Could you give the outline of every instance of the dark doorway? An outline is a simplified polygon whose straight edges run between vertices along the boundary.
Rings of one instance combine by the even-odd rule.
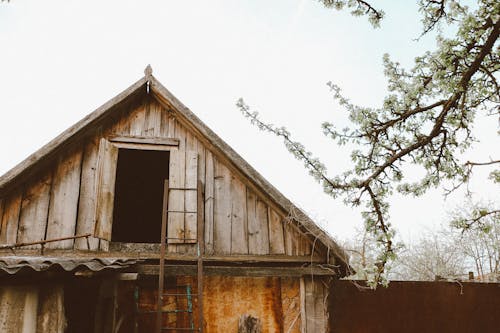
[[[169,169],[169,152],[163,151],[154,151],[127,149],[120,149],[118,155],[113,216],[112,241],[117,242],[144,243],[160,243],[160,238],[164,180],[168,179]]]

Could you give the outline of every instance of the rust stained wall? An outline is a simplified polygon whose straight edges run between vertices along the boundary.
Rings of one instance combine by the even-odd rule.
[[[239,318],[244,314],[249,314],[260,319],[263,324],[263,332],[276,333],[284,332],[295,333],[300,333],[301,322],[300,313],[300,282],[298,278],[260,277],[239,277],[207,276],[204,280],[204,329],[206,333],[237,332]],[[155,314],[157,298],[155,285],[141,286],[138,299],[138,310],[142,312],[152,311],[152,313],[143,313],[138,316],[138,322],[139,332],[151,332],[155,325]],[[190,285],[192,294],[197,294],[196,278],[191,277],[178,277],[174,280],[167,281],[166,293],[185,293],[185,285]],[[163,325],[168,327],[183,328],[190,327],[191,319],[187,313],[171,314],[163,314]],[[187,309],[186,298],[182,297],[165,296],[163,310],[167,311]],[[198,329],[198,320],[197,316],[198,300],[193,296],[193,317],[194,327]]]
[[[207,277],[205,281],[206,286],[204,292],[205,323],[207,332],[233,332],[237,331],[238,321],[241,315],[245,314],[249,314],[262,320],[264,332],[282,332],[282,320],[281,293],[280,278],[264,278],[228,277]]]
[[[380,288],[375,291],[368,290],[360,291],[349,281],[335,281],[331,287],[332,292],[329,300],[331,333],[341,333],[382,332],[386,333],[397,332],[452,332],[456,333],[477,332],[499,332],[500,298],[500,283],[483,284],[477,283],[464,283],[460,284],[448,282],[391,282],[388,288]]]

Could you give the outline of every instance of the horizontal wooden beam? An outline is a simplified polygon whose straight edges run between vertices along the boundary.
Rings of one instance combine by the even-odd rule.
[[[175,138],[152,137],[132,136],[108,136],[109,141],[119,143],[145,144],[148,145],[158,145],[173,146],[177,147],[179,144],[179,140]]]
[[[315,265],[316,266],[302,267],[253,267],[231,266],[204,266],[203,271],[204,275],[211,276],[235,276],[258,277],[279,276],[298,277],[310,275],[325,276],[333,276],[338,275],[331,269],[325,268]],[[195,265],[165,265],[165,276],[195,276],[197,272]],[[159,275],[159,265],[136,265],[137,271],[140,275]]]

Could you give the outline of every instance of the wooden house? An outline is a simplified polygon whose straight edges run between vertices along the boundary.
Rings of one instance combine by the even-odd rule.
[[[345,275],[347,267],[342,251],[332,239],[270,184],[153,77],[149,65],[144,77],[47,144],[0,178],[0,332],[274,332],[327,332],[328,281]]]

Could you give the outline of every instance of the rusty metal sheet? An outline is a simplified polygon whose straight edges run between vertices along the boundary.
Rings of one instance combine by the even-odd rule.
[[[85,268],[94,271],[100,271],[104,269],[115,269],[126,268],[139,262],[141,260],[124,258],[79,258],[57,257],[35,256],[4,256],[0,258],[0,273],[14,274],[18,273],[21,269],[30,269],[36,271],[45,271],[57,266],[67,271],[72,271],[78,268]]]
[[[488,333],[499,332],[500,283],[440,282],[392,281],[387,288],[379,288],[375,291],[357,288],[351,281],[338,280],[333,282],[330,288],[331,292],[329,299],[330,329],[332,333],[362,333],[366,332],[377,333],[383,333],[451,332],[458,333],[475,332]]]

